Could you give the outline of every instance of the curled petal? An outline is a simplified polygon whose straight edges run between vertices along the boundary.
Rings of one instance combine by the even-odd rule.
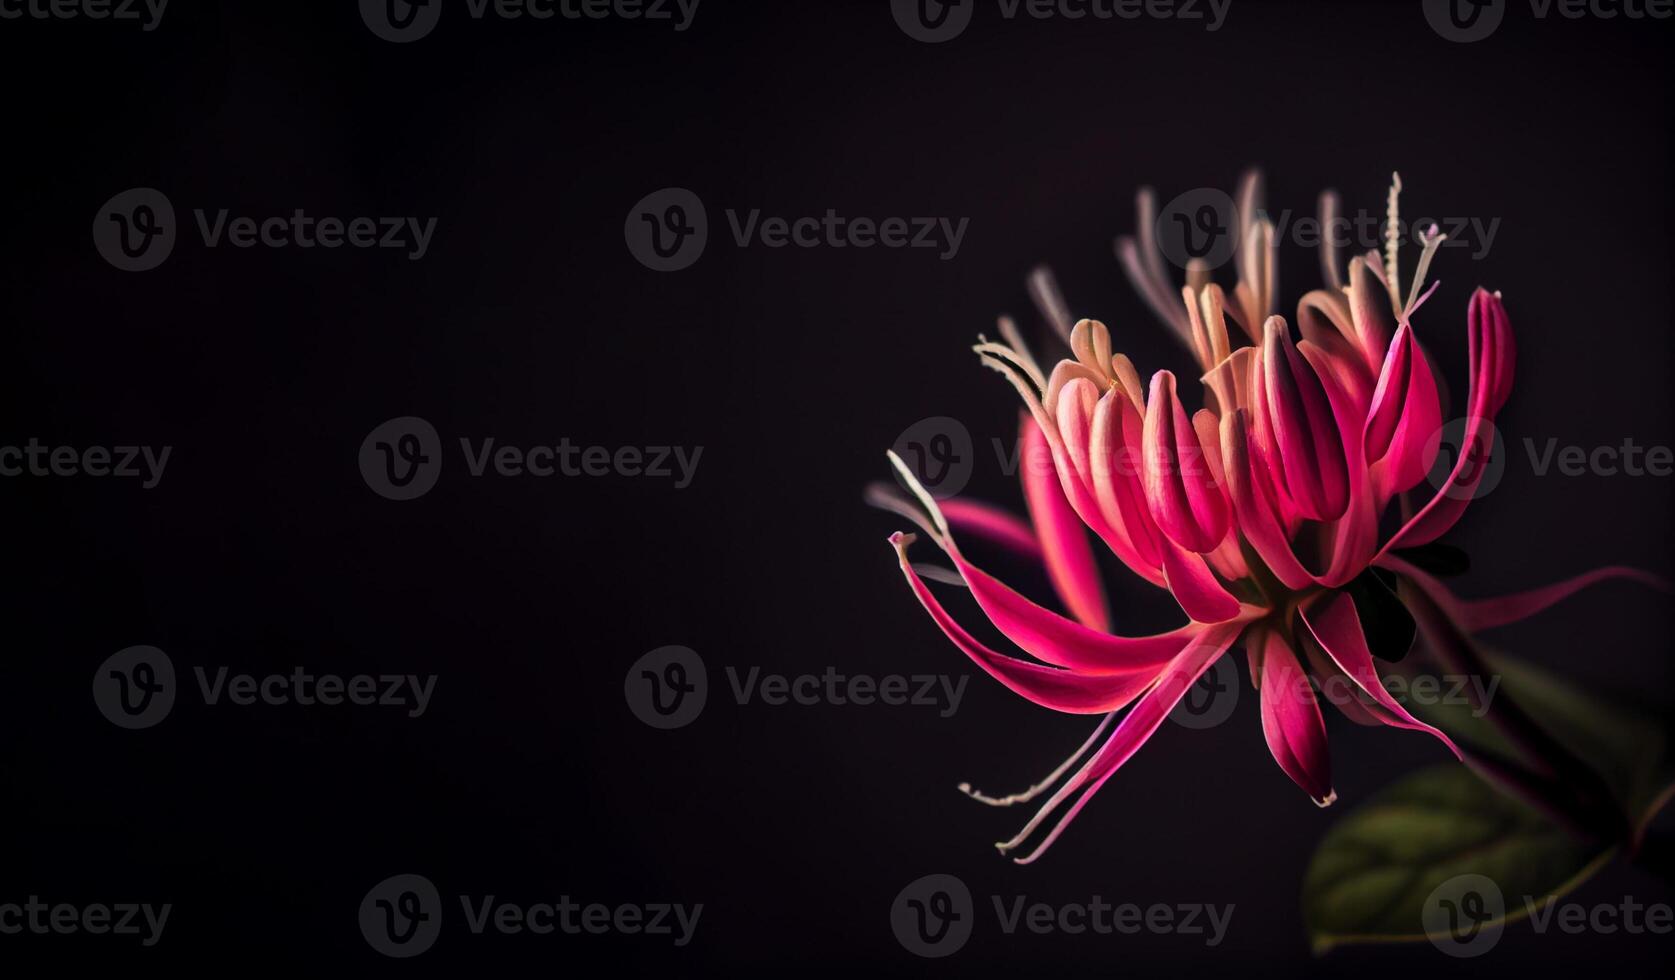
[[[1283,320],[1274,316],[1267,321],[1261,357],[1264,415],[1258,421],[1258,435],[1269,448],[1268,459],[1271,467],[1277,462],[1276,481],[1282,485],[1287,497],[1303,517],[1323,522],[1339,517],[1348,505],[1349,487],[1348,467],[1338,426],[1320,378],[1290,340]]]
[[[1447,480],[1428,504],[1389,540],[1382,551],[1420,546],[1438,538],[1457,522],[1481,480],[1494,444],[1493,418],[1510,394],[1515,356],[1509,321],[1499,298],[1479,288],[1473,295],[1468,314],[1469,354],[1471,381],[1466,426],[1459,457]]]
[[[957,498],[940,501],[940,506],[952,529],[998,545],[1023,557],[1038,560],[1043,560],[1042,542],[1038,540],[1036,530],[1030,524],[995,506],[975,500]]]
[[[1434,461],[1437,446],[1429,442],[1442,425],[1441,408],[1435,378],[1409,324],[1402,323],[1386,357],[1374,392],[1363,435],[1363,448],[1369,465],[1380,464],[1375,474],[1380,501],[1419,483]]]
[[[1545,586],[1504,596],[1476,599],[1464,599],[1457,596],[1441,581],[1413,565],[1393,555],[1385,555],[1376,564],[1410,579],[1453,619],[1469,632],[1476,632],[1517,622],[1539,613],[1590,586],[1612,580],[1629,580],[1666,593],[1675,591],[1668,579],[1643,570],[1625,566],[1606,566]]]
[[[953,619],[930,591],[906,557],[906,548],[914,538],[898,532],[889,539],[897,551],[901,568],[911,588],[931,617],[949,638],[982,669],[1011,690],[1039,705],[1067,713],[1088,714],[1105,713],[1127,705],[1154,681],[1156,672],[1143,670],[1124,673],[1094,674],[1034,664],[996,652],[981,643]]]
[[[1244,411],[1234,411],[1224,415],[1221,424],[1223,466],[1226,470],[1229,492],[1242,534],[1270,570],[1287,588],[1299,590],[1314,584],[1314,577],[1295,556],[1267,485],[1267,472],[1251,454]]]
[[[1121,391],[1107,391],[1096,407],[1091,432],[1093,493],[1107,522],[1122,531],[1134,551],[1133,560],[1153,569],[1162,567],[1160,532],[1147,506],[1141,477],[1142,441],[1141,413]]]
[[[1078,621],[1095,630],[1108,631],[1110,626],[1104,589],[1085,528],[1070,505],[1052,464],[1051,452],[1041,428],[1026,414],[1020,421],[1019,463],[1025,499],[1034,527],[1033,533],[1026,528],[1032,542],[1037,541],[1049,577],[1057,594]],[[950,512],[950,523],[959,526]]]
[[[1354,602],[1347,593],[1333,591],[1301,608],[1301,620],[1335,666],[1343,672],[1356,687],[1388,715],[1387,723],[1395,727],[1429,733],[1443,742],[1458,757],[1462,757],[1459,748],[1441,731],[1416,719],[1389,694],[1378,675]]]
[[[1028,838],[1070,797],[1079,793],[1076,801],[1035,849],[1016,863],[1029,864],[1039,858],[1056,840],[1103,784],[1155,733],[1169,713],[1201,675],[1238,638],[1240,627],[1235,624],[1207,628],[1196,637],[1165,668],[1154,684],[1122,720],[1107,742],[1061,787],[1012,840],[998,845],[1003,853],[1017,848]]]
[[[1144,424],[1144,486],[1148,504],[1159,525],[1178,545],[1199,553],[1213,551],[1230,529],[1226,500],[1210,466],[1194,425],[1176,394],[1174,375],[1162,370],[1153,377]]]
[[[1168,588],[1189,617],[1199,623],[1219,623],[1232,620],[1241,614],[1241,604],[1218,580],[1202,555],[1185,549],[1165,540],[1163,547],[1163,570]]]
[[[1263,730],[1265,739],[1277,763],[1320,807],[1328,806],[1337,797],[1331,786],[1330,763],[1324,722],[1315,693],[1295,654],[1279,634],[1266,630],[1254,648],[1253,673],[1258,676]]]

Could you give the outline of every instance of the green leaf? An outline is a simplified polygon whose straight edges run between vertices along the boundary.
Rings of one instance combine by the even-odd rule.
[[[1498,686],[1493,697],[1509,697],[1549,733],[1603,778],[1621,805],[1637,822],[1649,816],[1646,811],[1669,785],[1672,777],[1667,757],[1668,733],[1664,723],[1654,716],[1602,700],[1551,673],[1505,654],[1484,650],[1484,660]],[[1422,718],[1456,738],[1508,759],[1517,757],[1487,717],[1478,717],[1474,707],[1457,698],[1409,699],[1409,709]]]
[[[1523,803],[1504,796],[1457,763],[1422,770],[1389,787],[1335,825],[1323,839],[1310,864],[1303,888],[1303,915],[1317,953],[1343,943],[1426,940],[1426,904],[1443,885],[1460,875],[1481,874],[1493,880],[1507,899],[1502,913],[1483,922],[1488,928],[1527,916],[1524,897],[1562,896],[1586,879],[1610,857],[1613,849],[1574,838]]]

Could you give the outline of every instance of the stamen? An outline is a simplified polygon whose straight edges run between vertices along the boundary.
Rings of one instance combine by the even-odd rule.
[[[1108,727],[1116,716],[1116,711],[1106,715],[1093,732],[1075,752],[1066,759],[1045,778],[1022,792],[998,798],[988,796],[972,788],[971,783],[960,783],[958,790],[971,798],[991,806],[1004,807],[1032,800],[1055,784],[1072,765],[1091,748]]]
[[[1318,208],[1321,231],[1320,258],[1324,282],[1335,292],[1341,291],[1344,285],[1338,261],[1339,251],[1334,235],[1334,227],[1337,221],[1341,201],[1334,191],[1328,190],[1322,192],[1319,198]]]
[[[1394,311],[1400,316],[1402,308],[1400,292],[1398,252],[1400,242],[1399,217],[1399,195],[1402,188],[1402,184],[1398,173],[1392,172],[1392,183],[1387,200],[1387,219],[1385,235],[1385,281],[1391,297]]]
[[[1038,266],[1030,272],[1027,282],[1028,290],[1040,313],[1068,345],[1073,324],[1069,309],[1053,273],[1046,266]]]
[[[1423,251],[1417,266],[1414,279],[1411,285],[1407,302],[1403,309],[1402,316],[1404,320],[1411,316],[1421,299],[1420,292],[1435,254],[1447,237],[1439,232],[1433,223],[1426,231]]]
[[[998,317],[997,327],[1002,337],[1015,353],[1015,359],[1019,364],[1044,391],[1046,385],[1045,376],[1019,332],[1015,322],[1009,316]]]
[[[945,536],[949,534],[949,526],[933,496],[926,490],[900,457],[892,450],[887,450],[887,457],[906,483],[909,489],[924,507],[938,530]]]

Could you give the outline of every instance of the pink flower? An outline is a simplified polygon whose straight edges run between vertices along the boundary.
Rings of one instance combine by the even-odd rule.
[[[1361,721],[1426,732],[1460,755],[1446,735],[1413,717],[1385,691],[1362,621],[1362,602],[1403,602],[1423,629],[1482,629],[1519,620],[1603,578],[1648,576],[1627,568],[1609,567],[1548,587],[1497,599],[1463,601],[1413,563],[1409,550],[1434,542],[1456,523],[1477,487],[1493,442],[1493,420],[1510,393],[1515,349],[1501,294],[1476,290],[1467,309],[1470,385],[1459,457],[1439,488],[1420,487],[1435,460],[1444,416],[1437,381],[1411,320],[1430,294],[1421,288],[1442,236],[1429,232],[1408,289],[1402,289],[1396,234],[1399,179],[1390,193],[1390,235],[1385,252],[1354,256],[1344,272],[1330,243],[1321,250],[1326,287],[1304,295],[1297,308],[1298,335],[1275,310],[1275,233],[1259,210],[1259,178],[1252,174],[1237,197],[1237,286],[1227,295],[1196,262],[1178,291],[1169,283],[1152,232],[1156,211],[1149,191],[1139,197],[1139,235],[1119,241],[1118,259],[1148,305],[1194,354],[1202,373],[1203,407],[1191,410],[1174,373],[1158,370],[1146,384],[1100,322],[1085,319],[1073,324],[1049,274],[1038,271],[1031,283],[1037,303],[1073,353],[1044,374],[1009,320],[1000,321],[1001,340],[976,344],[982,362],[1002,374],[1022,396],[1021,469],[1029,522],[969,500],[935,501],[894,454],[892,460],[919,503],[875,487],[872,500],[913,520],[942,551],[995,627],[1033,659],[992,651],[953,619],[906,557],[913,534],[891,536],[908,583],[944,634],[984,671],[1034,703],[1065,713],[1106,715],[1088,741],[1036,788],[1001,800],[966,792],[1000,806],[1041,796],[1092,750],[1002,852],[1012,851],[1053,822],[1021,864],[1039,858],[1095,793],[1152,735],[1190,686],[1235,643],[1243,647],[1260,694],[1263,735],[1278,765],[1321,807],[1335,800],[1322,713],[1315,692],[1329,683],[1358,693],[1341,710]],[[1169,632],[1140,638],[1113,634],[1087,529],[1141,580],[1170,592],[1189,622]],[[965,534],[1004,544],[1041,562],[1069,617],[1040,606],[967,561],[956,541]],[[1406,517],[1379,530],[1394,501]]]

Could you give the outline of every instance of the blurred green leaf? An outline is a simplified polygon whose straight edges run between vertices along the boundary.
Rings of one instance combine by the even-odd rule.
[[[1305,922],[1317,953],[1344,943],[1417,941],[1427,938],[1424,922],[1426,901],[1447,881],[1463,874],[1485,875],[1497,883],[1509,900],[1503,915],[1485,922],[1486,927],[1526,916],[1522,896],[1561,896],[1585,880],[1608,859],[1613,850],[1572,837],[1525,804],[1498,793],[1462,765],[1448,764],[1420,771],[1389,787],[1335,825],[1322,840],[1306,873],[1302,903]]]
[[[1656,716],[1605,702],[1552,673],[1505,654],[1485,650],[1484,660],[1497,684],[1493,697],[1509,697],[1544,729],[1602,777],[1625,810],[1638,822],[1657,796],[1670,784],[1672,776],[1666,755],[1669,731]],[[1408,699],[1410,711],[1456,738],[1505,758],[1515,758],[1513,751],[1487,717],[1478,715],[1476,708],[1456,696],[1437,699]]]

